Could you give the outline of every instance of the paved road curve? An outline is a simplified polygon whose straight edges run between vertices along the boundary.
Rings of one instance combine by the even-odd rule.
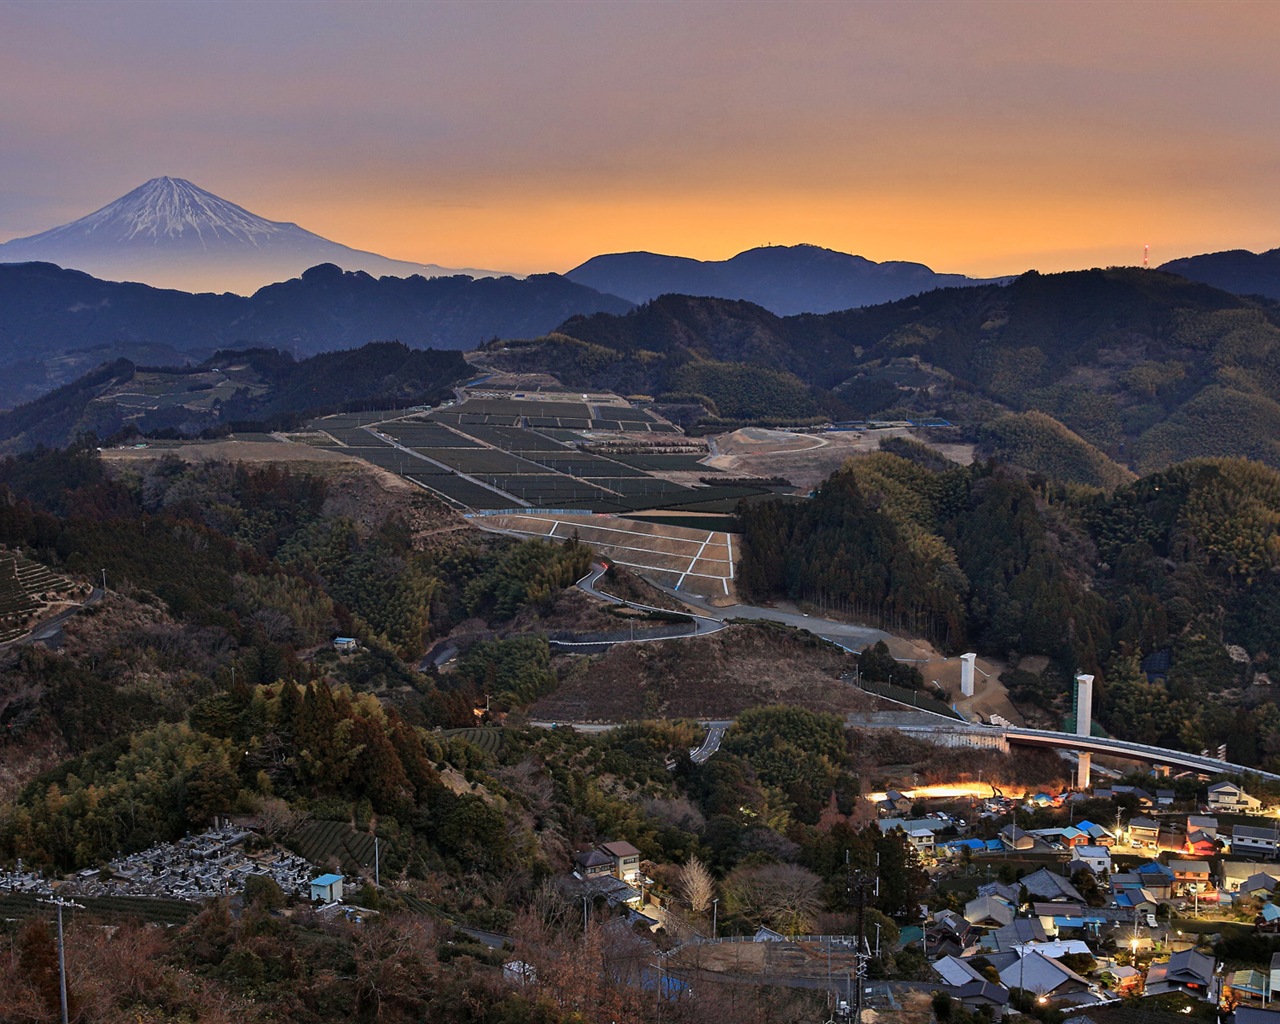
[[[99,587],[94,587],[89,595],[82,604],[63,611],[39,624],[34,630],[26,635],[0,645],[0,649],[6,647],[40,642],[55,648],[61,646],[64,623],[83,608],[99,603],[104,598],[104,591]]]
[[[713,721],[704,723],[708,729],[708,734],[700,747],[691,752],[691,759],[696,764],[704,764],[717,750],[727,730],[732,724],[731,720],[724,721]]]
[[[596,585],[607,570],[607,565],[594,563],[590,572],[576,583],[577,587],[594,598],[613,604],[624,604],[642,610],[660,612],[667,612],[671,610],[626,601],[596,589]],[[705,615],[689,612],[695,626],[694,632],[670,637],[659,637],[650,639],[679,639],[713,633],[724,628],[724,617],[711,614]],[[638,637],[635,642],[641,642]],[[633,642],[628,640],[619,642]]]
[[[892,634],[874,628],[843,623],[799,613],[788,612],[773,608],[740,604],[717,607],[704,598],[655,583],[657,587],[684,603],[699,610],[706,617],[723,623],[727,619],[758,619],[776,622],[807,630],[845,649],[857,652],[878,641],[892,639]]]

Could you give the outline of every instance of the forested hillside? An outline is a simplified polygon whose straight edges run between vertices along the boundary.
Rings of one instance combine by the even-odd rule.
[[[1280,248],[1259,253],[1238,249],[1180,258],[1164,264],[1159,269],[1238,294],[1264,296],[1280,300]]]
[[[1054,275],[1026,274],[1010,284],[939,290],[884,305],[822,315],[779,317],[747,302],[665,295],[623,316],[604,314],[575,317],[538,342],[491,346],[495,362],[524,369],[547,368],[575,386],[601,386],[703,404],[702,428],[810,418],[948,419],[977,440],[982,424],[1010,412],[1040,412],[1056,419],[1107,458],[1145,473],[1196,456],[1233,455],[1280,464],[1280,313],[1271,301],[1246,299],[1165,273],[1113,268]],[[1033,450],[1032,459],[1060,458],[1062,441],[1039,430],[1036,441],[1060,452]],[[704,380],[719,378],[720,393],[712,395]],[[1094,478],[1106,466],[1090,456]],[[808,401],[796,400],[808,386]]]
[[[368,473],[345,466],[319,478],[268,465],[186,464],[172,457],[105,466],[93,448],[81,447],[0,460],[0,543],[77,580],[107,578],[106,598],[67,621],[57,649],[34,645],[0,649],[0,863],[65,873],[175,839],[227,813],[256,823],[260,837],[315,854],[315,836],[379,837],[382,890],[356,882],[350,900],[381,915],[359,924],[320,919],[301,906],[280,917],[281,893],[256,882],[234,906],[214,899],[189,923],[166,930],[71,928],[68,951],[73,1006],[98,1019],[265,1019],[387,1021],[464,1019],[499,1024],[520,1019],[569,1024],[586,1012],[640,1021],[692,1019],[683,1003],[658,1007],[627,963],[656,940],[633,932],[599,899],[582,938],[581,899],[564,895],[548,881],[568,877],[573,852],[616,838],[635,844],[670,911],[667,946],[706,921],[707,905],[690,906],[682,878],[701,871],[723,893],[717,916],[721,932],[849,930],[846,850],[856,868],[877,865],[886,885],[868,913],[890,935],[913,914],[928,880],[903,836],[865,827],[867,754],[839,716],[783,706],[745,710],[710,763],[695,765],[687,755],[705,733],[692,722],[643,723],[592,735],[522,725],[521,710],[557,687],[559,669],[538,626],[566,602],[565,588],[585,573],[591,552],[578,543],[517,542],[475,532],[430,499],[412,492],[392,499]],[[34,1021],[58,1004],[43,969],[49,941],[39,922],[9,926],[11,955],[0,957],[0,991]],[[466,942],[455,924],[505,932],[541,978],[536,1002],[475,968],[503,962]],[[807,995],[738,993],[739,1020],[776,1020],[779,1006],[804,1018]],[[420,655],[442,635],[463,646],[444,674]],[[130,942],[128,977],[93,974]],[[887,946],[877,971],[916,970],[907,956],[899,969]],[[335,652],[334,634],[357,638],[356,653]],[[77,921],[121,923],[91,906]],[[1023,770],[992,758],[988,778]]]
[[[46,263],[0,264],[0,360],[19,369],[13,376],[0,375],[0,410],[26,402],[113,358],[145,359],[147,351],[166,352],[200,361],[219,348],[277,347],[301,357],[332,350],[356,348],[378,340],[398,340],[413,348],[467,350],[495,337],[528,337],[543,333],[573,314],[598,311],[623,312],[632,304],[549,273],[525,278],[375,278],[363,272],[344,272],[330,263],[313,267],[294,279],[267,286],[251,296],[195,294],[99,279]],[[101,356],[86,363],[84,352],[99,349]]]
[[[1075,488],[991,462],[949,469],[882,452],[853,462],[825,483],[810,503],[760,503],[740,508],[744,537],[739,588],[760,600],[781,595],[852,614],[862,620],[925,635],[954,653],[968,647],[1015,662],[1023,655],[1047,655],[1056,667],[1043,679],[1014,678],[1032,700],[1050,703],[1076,670],[1098,674],[1102,721],[1120,735],[1188,750],[1229,742],[1233,759],[1249,764],[1280,765],[1280,718],[1270,677],[1280,642],[1274,623],[1280,583],[1280,473],[1260,464],[1231,459],[1193,460],[1107,491]],[[1138,670],[1141,659],[1158,652],[1170,652],[1172,668],[1149,680]]]
[[[0,452],[18,453],[38,446],[63,447],[84,436],[108,439],[127,428],[130,432],[197,435],[204,431],[225,432],[234,424],[270,428],[294,424],[303,414],[344,410],[351,407],[386,408],[439,401],[453,385],[472,373],[459,352],[412,349],[398,342],[376,342],[356,349],[325,353],[296,362],[291,355],[276,350],[220,351],[199,364],[156,368],[141,367],[125,359],[115,360],[32,402],[0,414]]]
[[[1052,417],[1035,411],[1001,416],[979,426],[979,452],[1000,462],[1018,466],[1062,483],[1074,483],[1108,490],[1133,479],[1133,475]]]

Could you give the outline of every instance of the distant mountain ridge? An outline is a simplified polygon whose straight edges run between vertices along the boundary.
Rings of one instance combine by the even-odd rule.
[[[497,272],[472,269],[463,270],[396,260],[336,243],[292,223],[267,220],[182,178],[160,177],[151,180],[91,214],[45,232],[0,244],[0,263],[47,262],[110,280],[138,281],[156,286],[199,291],[229,291],[248,294],[267,284],[296,276],[306,269],[325,262],[378,276],[501,276]]]
[[[528,278],[374,278],[364,272],[345,272],[330,263],[310,268],[298,278],[264,287],[250,297],[162,290],[141,284],[110,282],[44,263],[0,264],[0,367],[0,408],[11,407],[66,383],[89,368],[83,358],[65,359],[65,354],[105,346],[95,364],[120,356],[139,357],[120,347],[157,346],[201,359],[217,348],[267,346],[304,356],[381,340],[399,340],[413,348],[467,350],[495,337],[532,337],[546,332],[567,318],[585,312],[626,312],[632,304],[554,275],[535,275]]]
[[[747,250],[725,261],[707,261],[642,252],[599,255],[564,274],[570,279],[639,304],[668,293],[750,301],[778,315],[822,313],[889,302],[940,287],[958,287],[1007,282],[1008,278],[978,280],[959,274],[938,274],[923,264],[898,261],[879,262],[813,245],[769,246]]]
[[[1159,269],[1172,273],[1240,295],[1258,295],[1280,300],[1280,248],[1259,253],[1244,250],[1231,250],[1177,259],[1164,264]]]
[[[1171,274],[1129,267],[1047,275],[1029,272],[1008,285],[940,289],[891,303],[832,313],[780,317],[745,301],[666,295],[622,316],[598,314],[570,319],[545,339],[488,347],[483,360],[498,369],[552,372],[573,388],[603,387],[655,396],[683,424],[706,433],[745,425],[845,419],[948,420],[978,442],[975,428],[1009,412],[1050,415],[1108,459],[1145,473],[1191,457],[1243,456],[1280,467],[1280,304],[1242,297]],[[1035,452],[1023,462],[1071,466],[1077,480],[1108,476],[1096,456],[1041,421],[1008,422],[999,443]]]

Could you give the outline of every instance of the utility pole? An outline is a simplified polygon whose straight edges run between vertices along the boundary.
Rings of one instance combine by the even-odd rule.
[[[83,905],[58,897],[38,900],[57,907],[57,928],[60,993],[61,1019],[62,1024],[68,1024],[68,1008],[65,965],[65,955],[62,911],[64,907],[83,909]]]
[[[861,1017],[869,950],[865,932],[865,911],[867,894],[869,889],[878,895],[879,889],[878,871],[879,863],[878,850],[876,858],[876,878],[869,877],[862,871],[854,872],[851,867],[849,851],[846,849],[847,896],[856,916],[856,934],[855,967],[848,972],[847,998],[852,994],[851,1011],[854,1024],[861,1024]],[[857,987],[853,994],[848,991],[855,979]]]
[[[374,838],[375,852],[375,888],[380,889],[380,862],[379,839],[375,832]]]
[[[102,587],[105,597],[105,593],[107,588],[106,576],[106,572],[105,568],[101,570],[102,576]]]
[[[718,908],[719,896],[712,899],[713,911],[713,939],[718,937],[718,931],[717,927],[718,923]]]

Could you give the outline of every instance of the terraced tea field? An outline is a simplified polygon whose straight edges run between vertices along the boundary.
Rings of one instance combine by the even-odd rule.
[[[699,464],[700,453],[678,453],[693,442],[648,436],[679,431],[615,396],[539,391],[537,397],[462,388],[460,402],[426,412],[377,418],[378,414],[330,416],[314,420],[296,437],[303,443],[359,458],[411,481],[460,510],[571,509],[619,513],[651,508],[732,512],[739,498],[767,495],[767,488],[735,484],[723,487],[690,485],[687,475],[678,481],[663,478],[662,473],[699,471],[699,476],[714,476],[717,470]],[[608,447],[616,446],[629,454],[613,456]]]
[[[21,557],[14,552],[0,549],[0,644],[23,636],[33,628],[46,608],[55,603],[75,600],[88,593],[88,586],[75,584],[44,566]]]
[[[316,865],[326,868],[331,867],[336,857],[340,870],[346,874],[358,874],[361,868],[373,866],[375,853],[373,837],[365,832],[356,831],[349,823],[333,821],[312,821],[300,828],[294,836],[291,843],[299,855]]]
[[[444,730],[441,735],[448,738],[458,738],[474,745],[486,753],[497,753],[503,746],[505,739],[503,732],[500,728],[475,727],[449,730]]]
[[[75,901],[85,909],[77,912],[88,918],[115,923],[131,918],[166,925],[182,924],[200,910],[199,904],[175,900],[147,897],[113,896],[90,897],[76,896]],[[0,918],[19,920],[35,917],[53,918],[52,908],[39,901],[43,898],[31,893],[16,892],[0,895]]]

